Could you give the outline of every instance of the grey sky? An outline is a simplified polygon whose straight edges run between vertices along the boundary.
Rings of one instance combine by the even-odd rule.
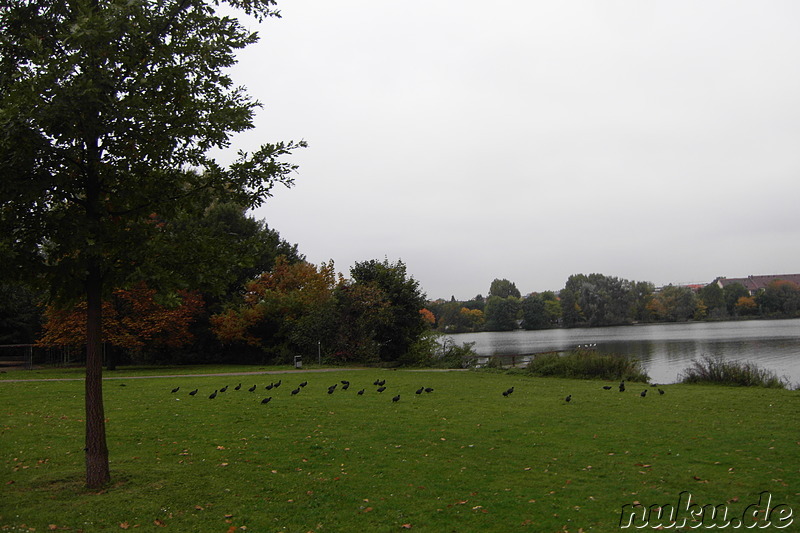
[[[718,275],[800,273],[800,3],[793,1],[510,1],[436,0],[393,2],[377,0],[283,0],[279,6],[284,17],[258,26],[262,40],[242,53],[233,78],[264,104],[253,131],[235,138],[234,148],[252,149],[263,142],[306,139],[310,145],[291,159],[301,166],[294,189],[280,189],[257,213],[316,264],[331,259],[345,275],[356,260],[402,259],[430,298],[468,299],[487,292],[493,278],[509,278],[523,292],[559,290],[570,274],[594,272],[659,284],[710,281]]]

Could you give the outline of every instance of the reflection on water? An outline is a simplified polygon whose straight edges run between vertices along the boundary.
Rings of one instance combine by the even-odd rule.
[[[490,332],[450,335],[456,343],[475,342],[474,350],[481,355],[507,355],[539,353],[549,351],[570,349],[582,344],[597,344],[598,352],[628,355],[641,360],[653,382],[670,383],[677,381],[679,372],[691,365],[692,360],[704,356],[718,356],[728,360],[753,361],[761,367],[775,372],[780,376],[786,376],[792,384],[800,383],[800,319],[782,320],[624,326],[609,328],[583,328],[534,331]]]

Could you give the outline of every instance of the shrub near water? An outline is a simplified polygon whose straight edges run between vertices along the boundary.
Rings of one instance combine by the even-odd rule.
[[[556,353],[549,353],[536,356],[529,364],[528,369],[533,375],[545,377],[559,377],[579,379],[602,379],[609,380],[624,379],[630,381],[648,381],[649,377],[638,361],[623,356],[600,354],[591,350],[576,350],[563,355]]]
[[[769,388],[786,388],[786,382],[777,376],[775,372],[761,368],[753,362],[726,361],[719,357],[705,356],[699,360],[694,360],[691,366],[680,373],[679,378],[680,383],[693,384],[699,383],[706,384],[716,384],[746,386],[757,386]]]

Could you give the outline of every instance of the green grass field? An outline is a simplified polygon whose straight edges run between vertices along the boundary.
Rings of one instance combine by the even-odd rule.
[[[643,384],[631,384],[620,394],[615,383],[530,377],[520,374],[391,370],[341,370],[279,374],[106,380],[104,388],[113,484],[102,491],[89,491],[83,487],[83,384],[79,381],[9,381],[37,375],[25,371],[9,372],[0,383],[2,490],[0,498],[0,531],[99,531],[118,530],[202,532],[386,532],[407,530],[433,532],[618,531],[623,507],[677,504],[680,493],[687,491],[698,505],[727,505],[731,516],[739,516],[767,490],[775,504],[800,514],[800,391],[691,385],[664,385],[665,395]],[[386,379],[386,392],[376,393],[375,379]],[[211,401],[208,394],[227,385],[229,389]],[[304,379],[309,383],[297,396],[290,393]],[[280,378],[282,386],[267,392],[264,386]],[[434,393],[414,394],[420,386],[433,387]],[[800,530],[798,516],[785,531]],[[353,383],[347,391],[341,390],[341,379]],[[333,383],[340,383],[332,395],[326,392]],[[514,386],[508,398],[500,393]]]

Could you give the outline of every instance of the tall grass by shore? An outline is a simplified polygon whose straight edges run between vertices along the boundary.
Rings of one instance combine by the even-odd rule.
[[[787,380],[781,378],[773,371],[762,368],[750,361],[728,361],[718,357],[704,356],[698,360],[694,360],[691,366],[679,373],[679,382],[687,384],[715,384],[739,386],[755,386],[769,388],[787,388]]]
[[[615,355],[600,354],[593,350],[578,349],[565,354],[551,353],[538,355],[528,364],[528,371],[536,376],[545,377],[558,377],[578,379],[622,380],[644,382],[649,381],[649,377],[638,360],[631,359],[623,356]]]

